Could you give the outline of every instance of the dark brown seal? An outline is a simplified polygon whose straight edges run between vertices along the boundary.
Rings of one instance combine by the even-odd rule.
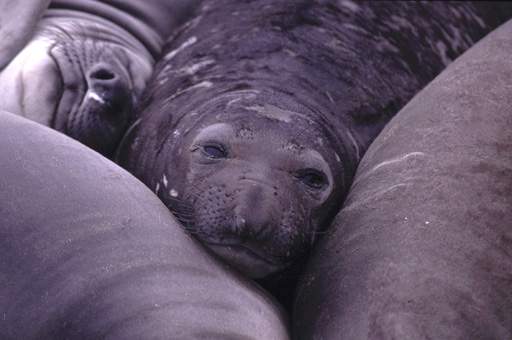
[[[147,184],[179,218],[190,232],[228,262],[252,277],[262,277],[285,268],[306,252],[339,209],[359,161],[369,144],[393,115],[420,89],[458,55],[501,22],[496,9],[487,4],[430,2],[276,1],[224,1],[203,1],[198,15],[171,39],[151,81],[135,121],[119,151],[119,162]]]

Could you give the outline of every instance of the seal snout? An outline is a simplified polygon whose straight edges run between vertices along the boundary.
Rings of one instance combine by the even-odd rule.
[[[101,113],[113,115],[123,113],[127,108],[132,106],[130,85],[128,79],[114,66],[104,62],[100,62],[93,65],[86,73],[86,77],[88,88],[87,99],[94,101],[101,105],[105,105],[109,108],[104,108]]]
[[[80,104],[75,111],[69,113],[66,130],[67,134],[103,154],[109,156],[114,150],[124,131],[134,104],[133,92],[130,79],[120,66],[112,62],[99,61],[86,68],[84,75],[86,89]]]
[[[255,239],[265,238],[265,235],[270,231],[272,222],[275,218],[273,208],[275,202],[271,191],[262,184],[255,182],[248,184],[246,189],[241,192],[238,198],[238,203],[234,211],[234,226],[233,231],[238,238],[243,242],[249,242]]]
[[[89,79],[101,82],[108,82],[113,80],[118,77],[117,76],[116,74],[111,71],[109,67],[108,67],[102,63],[96,65],[90,70],[88,75]]]

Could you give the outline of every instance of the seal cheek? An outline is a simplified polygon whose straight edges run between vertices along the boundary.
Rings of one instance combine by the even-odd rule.
[[[28,118],[43,124],[48,125],[52,119],[62,92],[62,82],[56,66],[51,58],[47,57],[38,62],[29,64],[22,72],[22,80],[24,88],[23,95],[24,110]]]
[[[49,47],[47,42],[41,41],[34,41],[27,46],[2,72],[0,79],[0,89],[2,93],[0,100],[0,107],[9,111],[19,114],[44,125],[50,125],[54,117],[54,113],[57,107],[60,98],[62,94],[62,80],[58,68],[53,59],[48,55]]]

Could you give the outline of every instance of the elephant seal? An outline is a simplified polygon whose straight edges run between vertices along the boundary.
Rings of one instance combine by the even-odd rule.
[[[31,1],[30,3],[15,1],[8,1],[2,0],[0,3],[0,56],[0,69],[3,69],[26,44],[35,30],[37,23],[50,2],[50,0]]]
[[[230,271],[206,252],[200,244],[184,232],[168,210],[153,193],[131,175],[107,159],[62,134],[18,116],[0,112],[0,254],[0,338],[5,340],[66,339],[222,339],[289,340],[285,317],[269,296],[251,282]]]
[[[1,0],[0,8],[7,10],[0,18],[3,22],[20,11],[24,25],[15,20],[7,21],[0,31],[0,40],[6,41],[0,61],[5,64],[7,59],[14,57],[0,74],[0,108],[16,113],[58,130],[76,139],[107,156],[111,156],[127,127],[131,112],[151,73],[155,58],[159,55],[164,40],[192,11],[198,0],[186,2],[179,0],[172,1],[154,0],[109,1],[53,0],[47,10],[48,1],[34,1],[21,5],[5,0]]]
[[[298,288],[294,317],[294,339],[512,339],[512,231],[509,222],[512,218],[512,75],[512,21],[509,21],[466,52],[405,106],[370,146],[360,165],[344,207],[334,221],[328,235],[319,242]]]
[[[202,2],[195,17],[174,35],[164,52],[131,127],[119,147],[117,161],[153,189],[189,231],[221,257],[250,277],[261,278],[280,271],[301,258],[338,211],[360,158],[369,144],[387,122],[409,99],[458,55],[501,22],[506,13],[486,3],[403,2],[301,1],[206,1]]]

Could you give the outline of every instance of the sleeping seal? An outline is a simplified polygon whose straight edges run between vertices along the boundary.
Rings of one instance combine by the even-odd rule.
[[[503,21],[505,12],[485,3],[402,2],[304,1],[207,1],[203,1],[195,18],[191,20],[170,40],[150,82],[136,118],[119,148],[118,161],[154,190],[189,231],[218,255],[247,275],[261,278],[280,271],[304,255],[339,209],[358,163],[366,148],[387,122],[411,97],[458,55]]]
[[[1,0],[0,6],[3,10],[0,19],[5,24],[0,31],[3,49],[0,58],[2,65],[8,64],[0,74],[0,107],[61,131],[108,156],[114,151],[127,126],[131,112],[151,73],[155,58],[159,55],[165,37],[186,18],[197,2],[151,0],[147,1],[114,1],[54,0],[46,10],[49,1],[34,1],[20,5],[11,1]],[[18,16],[22,18],[15,21],[10,18]]]

